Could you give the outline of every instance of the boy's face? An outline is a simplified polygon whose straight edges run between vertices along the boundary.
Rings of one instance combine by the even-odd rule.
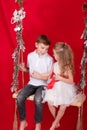
[[[39,55],[42,55],[48,52],[49,46],[50,45],[46,45],[42,43],[37,43],[35,44],[37,49],[38,50],[36,50]]]

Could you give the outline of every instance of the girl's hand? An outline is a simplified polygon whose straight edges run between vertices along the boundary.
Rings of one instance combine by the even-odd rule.
[[[57,80],[61,80],[61,76],[58,74],[56,75],[54,75],[54,79]]]
[[[55,75],[55,80],[63,81],[63,82],[71,84],[73,83],[73,76],[70,72],[67,77],[59,75],[60,74]]]

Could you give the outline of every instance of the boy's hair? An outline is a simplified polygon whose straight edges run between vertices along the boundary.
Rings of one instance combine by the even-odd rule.
[[[41,35],[37,38],[36,42],[38,43],[42,43],[46,45],[50,45],[50,41],[48,37],[45,35]]]

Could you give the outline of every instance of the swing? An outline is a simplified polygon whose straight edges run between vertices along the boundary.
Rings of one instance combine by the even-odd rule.
[[[73,102],[72,102],[71,106],[81,107],[83,104],[86,98],[86,95],[84,93],[77,99],[79,100],[77,100]],[[18,91],[14,93],[13,92],[12,98],[16,99],[18,94],[20,91],[21,90]],[[33,101],[34,99],[34,95],[32,95],[28,97],[27,100],[29,100]]]
[[[14,62],[14,67],[15,65],[14,69],[13,80],[14,78],[11,89],[14,93],[12,94],[12,98],[15,99],[15,110],[14,119],[13,126],[13,130],[18,130],[17,113],[17,106],[16,102],[17,96],[20,90],[17,90],[18,82],[18,64],[20,63],[20,59],[21,59],[21,63],[23,63],[23,53],[25,48],[23,44],[22,33],[23,28],[22,25],[22,20],[25,16],[25,12],[24,12],[22,7],[23,1],[24,0],[19,0],[15,1],[18,2],[20,7],[20,9],[18,12],[17,9],[14,13],[14,17],[11,20],[12,25],[14,23],[16,23],[16,28],[14,30],[16,33],[18,45],[13,54]],[[86,99],[86,96],[83,91],[82,96],[80,96],[78,100],[74,101],[71,105],[71,106],[78,107],[78,117],[77,126],[76,130],[82,130],[82,111],[83,103],[84,103]],[[34,99],[34,95],[32,95],[28,97],[27,100],[30,101],[28,100],[33,101]],[[22,83],[24,87],[24,74],[22,71]],[[81,59],[83,59],[82,63],[84,64],[85,56],[87,56],[87,54],[85,54],[83,58]],[[87,35],[87,33],[86,33],[82,35],[84,36],[83,37],[85,36],[83,35]],[[82,81],[81,80],[80,87],[83,87],[81,86]],[[87,30],[87,26],[86,25],[86,29],[85,31]],[[84,74],[81,76],[84,77]],[[84,50],[87,52],[86,50],[87,48]],[[85,69],[84,66],[83,68]]]

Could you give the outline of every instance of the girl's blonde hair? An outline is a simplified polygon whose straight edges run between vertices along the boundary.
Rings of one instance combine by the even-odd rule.
[[[54,48],[53,48],[56,54],[57,56],[58,54],[58,58],[60,67],[61,75],[64,75],[64,71],[65,73],[69,68],[71,71],[73,75],[74,73],[74,66],[73,53],[71,47],[67,44],[63,42],[57,42],[54,46]]]

